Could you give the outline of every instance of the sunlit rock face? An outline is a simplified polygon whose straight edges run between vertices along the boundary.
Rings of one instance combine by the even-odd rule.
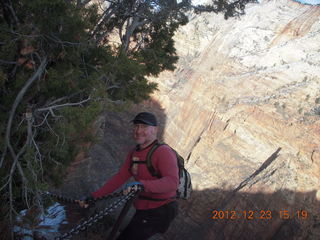
[[[203,14],[194,18],[176,34],[176,45],[180,58],[176,71],[162,73],[159,78],[152,80],[159,84],[160,91],[154,95],[154,99],[160,103],[166,118],[164,139],[181,152],[184,157],[188,158],[188,168],[192,174],[196,191],[191,201],[183,203],[180,216],[165,238],[169,239],[320,239],[320,231],[320,98],[320,7],[300,4],[292,1],[276,0],[249,5],[245,15],[239,19],[224,20],[222,15]],[[254,213],[253,219],[244,219],[250,210]],[[301,217],[302,209],[309,214],[306,218]],[[266,220],[265,211],[271,212],[271,218]],[[225,211],[218,216],[213,210]],[[236,211],[238,219],[234,219],[232,211]]]
[[[160,134],[162,138],[184,156],[193,179],[194,191],[192,198],[187,201],[181,201],[181,211],[168,232],[162,236],[166,239],[320,239],[320,53],[320,7],[300,4],[289,0],[265,0],[258,4],[252,4],[247,7],[246,14],[239,19],[224,20],[222,15],[205,14],[191,17],[190,23],[179,30],[175,37],[177,51],[180,59],[174,72],[164,72],[157,78],[151,80],[159,83],[159,91],[153,95],[153,100],[140,105],[122,113],[109,112],[102,116],[97,127],[101,141],[91,147],[90,156],[84,159],[80,157],[74,164],[64,186],[60,190],[74,195],[87,194],[102,185],[106,179],[117,170],[133,143],[130,139],[130,121],[137,112],[147,110],[155,112],[162,123]]]

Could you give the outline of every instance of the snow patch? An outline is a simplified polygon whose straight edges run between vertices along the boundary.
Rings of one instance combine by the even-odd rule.
[[[66,214],[65,210],[63,206],[56,202],[52,205],[46,209],[45,215],[38,216],[39,223],[35,226],[31,226],[28,222],[24,220],[28,210],[21,211],[16,219],[17,224],[14,228],[14,232],[19,236],[21,240],[30,240],[34,239],[32,234],[36,233],[41,236],[52,236],[52,232],[53,233],[59,234],[59,225],[67,223],[66,218]]]

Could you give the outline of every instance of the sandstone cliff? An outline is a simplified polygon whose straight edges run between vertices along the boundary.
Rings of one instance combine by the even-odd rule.
[[[249,5],[244,16],[239,19],[224,20],[222,15],[203,14],[199,16],[192,16],[189,24],[180,29],[176,36],[176,46],[180,59],[175,72],[165,72],[155,79],[151,79],[159,84],[159,91],[155,93],[152,100],[125,112],[117,113],[108,112],[101,118],[99,135],[102,141],[91,148],[90,157],[75,163],[73,169],[61,191],[69,189],[76,181],[79,187],[71,189],[74,194],[87,193],[99,187],[120,165],[130,144],[130,130],[125,128],[135,113],[141,110],[154,110],[163,123],[161,137],[180,152],[188,161],[187,167],[191,171],[195,191],[190,201],[181,203],[180,215],[163,238],[168,239],[320,239],[320,20],[320,7],[299,4],[289,0],[265,1],[261,3]],[[252,219],[245,219],[245,215],[253,214]],[[231,218],[236,211],[238,219]]]

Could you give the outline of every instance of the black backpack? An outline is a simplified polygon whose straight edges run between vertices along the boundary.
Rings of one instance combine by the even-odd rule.
[[[153,166],[151,161],[152,155],[155,150],[162,145],[166,145],[170,147],[174,152],[176,155],[177,159],[177,163],[179,171],[179,185],[176,193],[176,198],[181,199],[189,199],[191,195],[192,189],[191,177],[187,170],[185,169],[184,165],[184,161],[183,157],[178,154],[175,150],[165,143],[161,142],[156,142],[152,147],[148,153],[147,156],[146,164],[148,169],[152,176],[161,177],[155,170]]]

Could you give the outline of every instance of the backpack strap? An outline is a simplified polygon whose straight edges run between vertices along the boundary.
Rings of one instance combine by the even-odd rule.
[[[133,164],[132,159],[133,154],[134,150],[132,150],[130,154],[130,164],[128,169],[129,173],[131,173],[131,169]]]
[[[152,165],[152,155],[155,150],[159,147],[163,145],[167,145],[165,143],[161,142],[159,142],[157,141],[148,152],[146,161],[147,167],[152,176],[157,176],[155,177],[161,178],[161,175],[158,173],[157,173],[155,169]]]
[[[145,164],[145,161],[142,161],[132,160],[134,151],[135,150],[131,151],[130,156],[130,164],[128,170],[131,174],[131,169],[134,163],[135,164]]]

